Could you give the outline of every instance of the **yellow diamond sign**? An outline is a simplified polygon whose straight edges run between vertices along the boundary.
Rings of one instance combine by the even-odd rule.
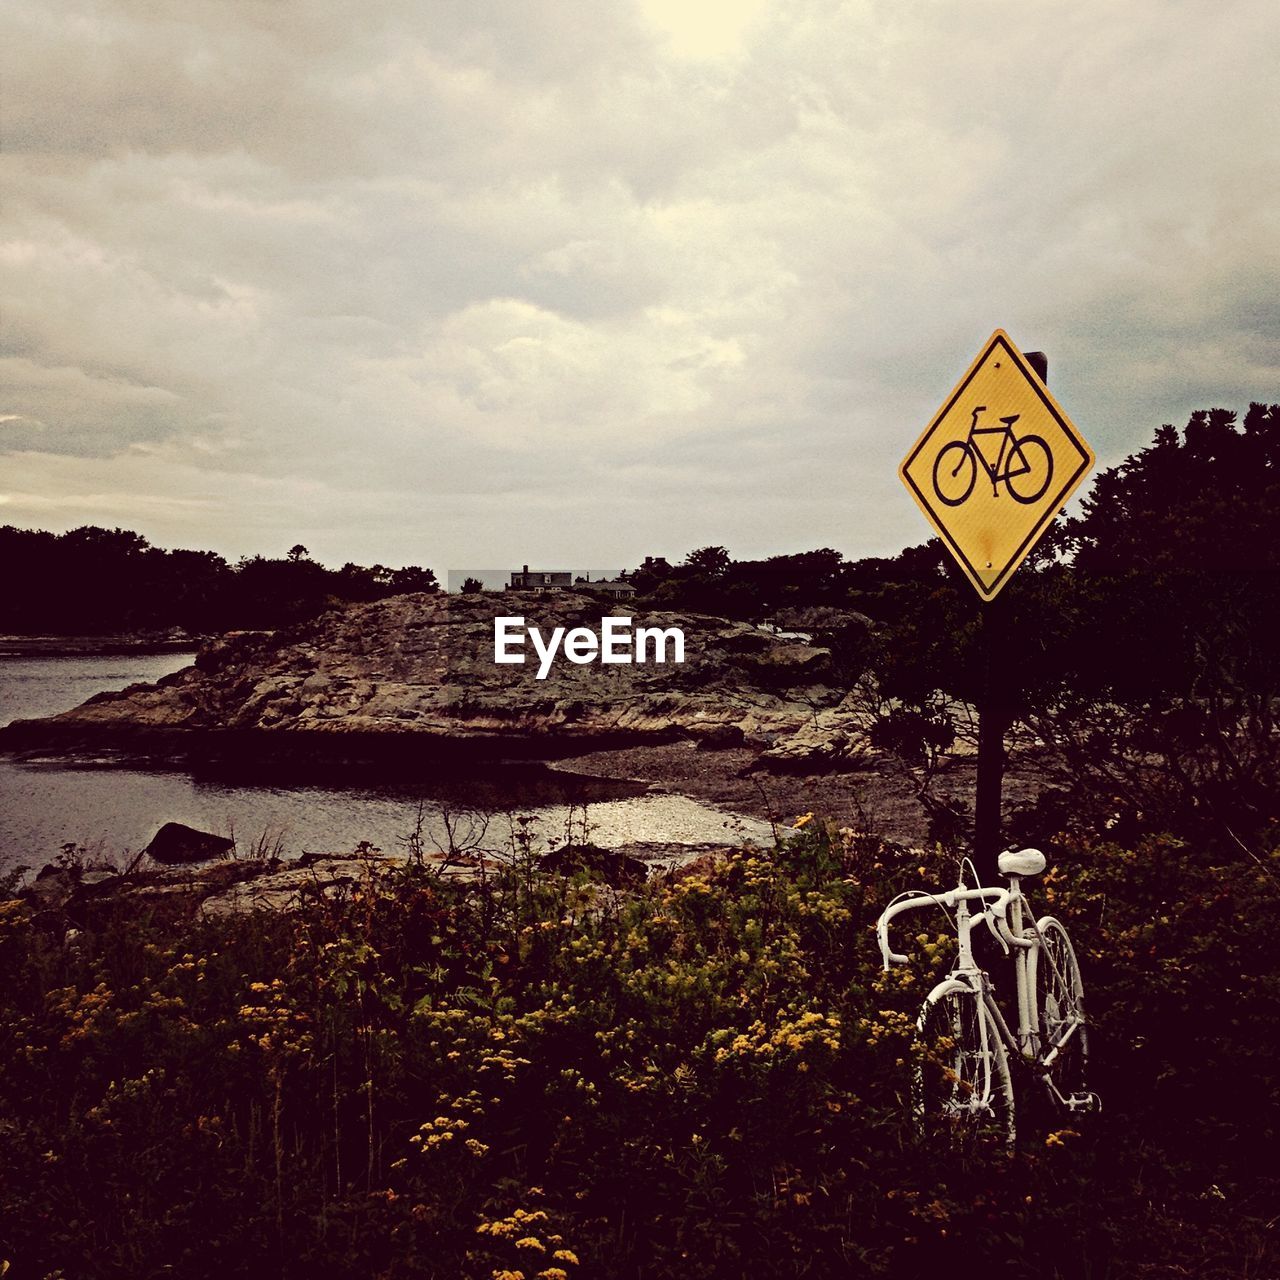
[[[898,474],[984,600],[995,598],[1095,462],[1093,452],[1007,334],[997,329],[902,463]]]

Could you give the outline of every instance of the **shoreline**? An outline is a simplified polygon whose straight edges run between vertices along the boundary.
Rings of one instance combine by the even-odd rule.
[[[49,717],[17,720],[0,727],[0,752],[18,758],[51,755],[66,759],[81,755],[125,761],[157,761],[184,769],[247,768],[282,774],[336,770],[364,773],[375,770],[389,780],[420,777],[423,768],[459,771],[477,766],[548,764],[592,752],[607,757],[632,747],[661,745],[677,740],[672,732],[619,731],[583,736],[571,733],[532,738],[528,735],[488,733],[467,736],[418,730],[365,730],[229,728],[190,728],[149,725],[96,724]],[[612,771],[598,776],[609,781],[623,781]]]
[[[787,830],[803,813],[819,813],[840,825],[877,834],[909,847],[928,843],[928,817],[905,770],[880,752],[870,753],[844,769],[775,772],[759,766],[760,752],[744,745],[710,750],[691,738],[667,736],[639,742],[633,733],[587,740],[574,736],[538,740],[505,735],[464,739],[414,733],[166,729],[151,727],[88,727],[32,719],[0,728],[0,754],[12,759],[64,765],[184,772],[218,781],[293,786],[339,782],[344,784],[416,782],[428,772],[487,786],[476,774],[537,775],[547,784],[563,783],[563,800],[621,798],[657,791],[682,796],[726,814],[756,818]],[[1012,754],[1003,787],[1006,809],[1034,798],[1045,786],[1031,760]],[[937,790],[971,805],[974,785],[974,760],[962,756],[944,767]]]
[[[184,635],[180,637],[133,634],[111,635],[0,635],[0,658],[79,657],[104,657],[128,655],[147,655],[190,652],[194,660],[196,652],[210,637]]]

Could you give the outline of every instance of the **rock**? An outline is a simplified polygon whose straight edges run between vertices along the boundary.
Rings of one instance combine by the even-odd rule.
[[[271,874],[281,864],[273,861],[227,860],[179,866],[164,866],[108,877],[96,882],[85,880],[63,907],[66,919],[77,927],[96,929],[122,912],[151,911],[172,919],[189,919],[205,900],[227,894],[241,883]]]
[[[71,711],[44,721],[19,722],[0,731],[0,743],[22,747],[126,745],[167,751],[204,750],[238,760],[252,750],[271,760],[286,754],[405,760],[430,754],[453,761],[461,747],[475,755],[548,756],[682,739],[776,747],[811,727],[816,712],[836,707],[844,693],[823,683],[832,673],[829,650],[772,635],[748,624],[701,615],[622,608],[570,592],[549,595],[508,592],[502,596],[419,594],[349,605],[278,633],[231,633],[201,648],[194,665],[153,684],[101,695]],[[577,665],[558,657],[542,681],[531,647],[525,665],[494,663],[494,616],[520,615],[547,635],[554,626],[600,628],[602,616],[632,617],[634,627],[680,628],[685,634],[685,662]]]
[[[177,823],[163,824],[144,851],[155,861],[167,865],[208,861],[227,857],[234,848],[233,840]]]
[[[261,910],[277,911],[297,909],[306,894],[329,898],[348,891],[363,880],[388,874],[404,862],[374,854],[322,854],[310,853],[295,861],[265,865],[261,873],[211,893],[202,901],[201,910],[206,917],[230,916]]]
[[[726,861],[728,854],[726,850],[707,850],[698,856],[678,864],[666,871],[663,878],[664,883],[674,884],[689,878],[700,878],[708,876]]]
[[[820,605],[783,608],[774,615],[773,622],[783,632],[816,634],[836,632],[853,627],[870,630],[876,625],[868,615],[852,610]]]
[[[542,869],[565,875],[571,875],[584,870],[593,872],[612,887],[626,887],[644,883],[649,872],[646,863],[619,850],[602,848],[591,844],[569,844],[548,853],[542,857],[539,864]]]
[[[71,869],[47,863],[37,874],[35,880],[25,891],[25,895],[38,905],[44,907],[60,906],[70,898],[78,886],[78,878]]]
[[[701,750],[725,750],[743,745],[745,737],[742,727],[736,724],[720,724],[698,738],[697,747]]]
[[[848,694],[837,706],[820,710],[800,729],[772,745],[760,756],[759,765],[774,772],[818,772],[835,768],[846,768],[861,761],[870,750],[869,733],[876,714],[855,694]]]
[[[813,685],[829,674],[831,652],[827,649],[780,639],[764,651],[745,659],[741,665],[752,674],[757,683],[766,688],[785,689],[803,685]]]
[[[688,866],[709,867],[724,861],[736,845],[664,843],[654,842],[633,842],[621,847],[622,851],[644,863],[650,879],[675,875]]]
[[[37,874],[33,882],[21,890],[19,894],[39,910],[70,910],[74,903],[109,888],[122,880],[121,874],[114,869],[102,866],[62,866],[47,863]]]

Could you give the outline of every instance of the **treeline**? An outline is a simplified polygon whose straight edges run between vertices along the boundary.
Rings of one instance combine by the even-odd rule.
[[[1007,729],[1036,744],[1059,786],[1052,796],[1061,813],[1034,815],[1035,827],[1097,819],[1105,806],[1114,829],[1134,837],[1153,828],[1240,837],[1280,821],[1280,627],[1280,406],[1253,403],[1243,418],[1223,408],[1195,412],[1182,431],[1163,425],[1148,447],[1098,475],[1078,517],[1059,519],[993,605],[982,605],[937,538],[890,558],[847,561],[832,550],[735,562],[721,546],[696,549],[678,566],[647,558],[634,580],[652,603],[800,627],[833,649],[844,685],[864,684],[882,714],[877,740],[917,766],[925,801],[931,766],[966,729],[958,705],[974,703],[986,668]],[[968,815],[951,802],[938,808],[938,837],[962,836]]]
[[[1183,433],[1168,424],[1160,428],[1150,446],[1096,477],[1080,518],[1056,523],[1014,582],[1021,585],[1047,569],[1072,564],[1077,577],[1104,578],[1220,573],[1239,583],[1243,576],[1275,573],[1280,545],[1280,506],[1277,502],[1280,406],[1252,405],[1241,423],[1233,411],[1218,409],[1194,412]],[[848,560],[835,550],[823,549],[756,560],[735,560],[723,546],[699,547],[674,566],[662,557],[646,557],[631,578],[651,603],[761,622],[795,607],[829,606],[856,609],[884,622],[900,620],[922,587],[931,593],[939,584],[962,585],[940,541],[933,539],[893,557]]]
[[[160,549],[133,531],[85,526],[60,535],[0,526],[0,632],[12,634],[98,635],[158,631],[178,627],[197,635],[236,629],[272,628],[299,621],[341,602],[370,600],[410,591],[434,591],[439,588],[432,570],[413,566],[396,569],[350,563],[331,571],[310,558],[305,547],[297,544],[285,558],[247,557],[234,564],[210,551]]]
[[[1096,476],[1079,517],[1057,520],[993,606],[982,605],[938,538],[891,557],[850,561],[830,549],[737,562],[719,545],[697,549],[674,567],[663,558],[647,557],[631,579],[649,604],[825,632],[846,625],[852,612],[871,620],[880,643],[861,650],[860,665],[873,668],[893,697],[915,703],[939,691],[972,701],[975,660],[983,612],[1003,614],[1017,650],[999,654],[997,666],[1011,709],[1046,704],[1069,686],[1078,693],[1153,693],[1174,688],[1210,690],[1227,687],[1275,691],[1280,648],[1275,621],[1280,612],[1280,407],[1253,403],[1243,419],[1222,408],[1195,412],[1182,432],[1165,424],[1150,446]]]

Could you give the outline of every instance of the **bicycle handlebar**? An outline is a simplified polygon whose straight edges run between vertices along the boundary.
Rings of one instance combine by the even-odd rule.
[[[889,904],[881,914],[877,922],[877,937],[885,971],[890,970],[892,963],[907,963],[908,957],[904,954],[892,952],[889,945],[888,926],[893,917],[905,911],[931,905],[950,909],[962,901],[983,901],[985,915],[988,911],[1001,928],[1000,934],[1009,934],[1003,918],[1011,895],[1011,890],[993,887],[966,889],[958,888],[938,895],[916,890],[909,896]]]

